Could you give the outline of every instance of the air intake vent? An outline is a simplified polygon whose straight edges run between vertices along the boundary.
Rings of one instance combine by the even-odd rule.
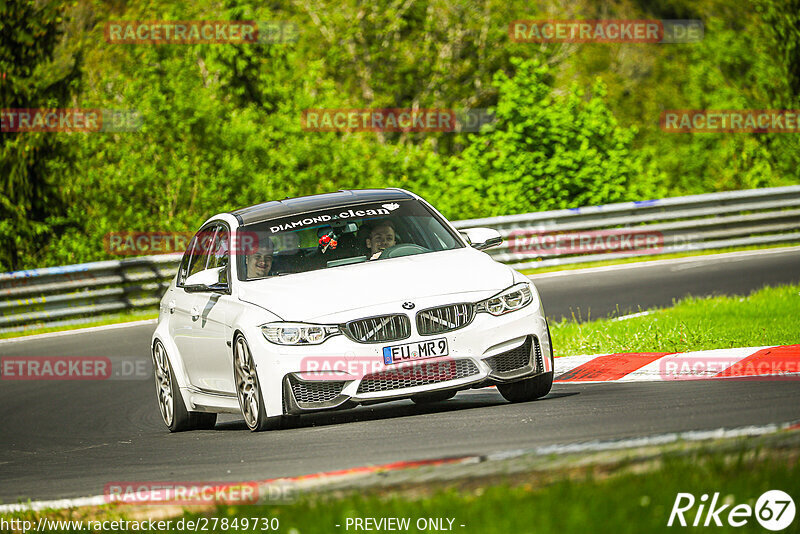
[[[340,395],[345,383],[344,381],[317,381],[301,382],[290,376],[289,380],[295,399],[300,407],[308,407],[315,404],[322,403],[332,400]]]
[[[401,367],[367,375],[362,380],[357,391],[359,393],[369,393],[401,389],[458,379],[478,374],[479,370],[473,361],[469,359],[460,359],[426,363],[409,367]]]
[[[535,363],[537,371],[540,372],[543,367],[541,352],[537,336],[529,336],[521,346],[503,353],[487,358],[484,360],[492,369],[496,373],[506,373],[518,370],[523,368],[530,364],[531,360],[531,349],[533,344]]]

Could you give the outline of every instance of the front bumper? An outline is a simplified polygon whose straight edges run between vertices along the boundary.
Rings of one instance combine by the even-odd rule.
[[[470,324],[461,329],[433,336],[421,336],[415,330],[410,337],[401,341],[386,343],[358,343],[342,335],[333,337],[319,345],[301,347],[273,345],[257,332],[253,332],[251,346],[269,414],[298,414],[338,409],[411,397],[436,391],[471,389],[515,381],[552,371],[550,340],[540,306],[534,304],[526,308],[497,317],[483,313],[478,313]],[[385,346],[442,338],[447,338],[449,354],[444,357],[416,360],[400,366],[384,365],[382,351]]]
[[[544,357],[542,341],[536,333],[531,333],[520,338],[501,344],[505,350],[501,352],[492,351],[493,355],[479,358],[459,356],[419,360],[402,367],[388,367],[353,378],[324,373],[324,377],[317,373],[297,372],[284,374],[282,386],[283,412],[290,414],[300,414],[320,411],[349,408],[354,406],[407,398],[436,391],[455,391],[473,388],[480,388],[501,383],[517,381],[552,371],[549,356],[549,338],[546,339],[548,357]]]

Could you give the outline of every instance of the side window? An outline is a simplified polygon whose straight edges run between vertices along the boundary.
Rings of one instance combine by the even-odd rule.
[[[191,243],[190,248],[192,253],[187,270],[187,277],[197,273],[205,269],[209,258],[210,252],[213,248],[214,237],[217,229],[217,225],[212,225],[202,229],[196,234]]]
[[[207,268],[227,267],[229,262],[230,240],[229,230],[224,226],[220,225],[214,238],[212,247],[209,253]],[[227,283],[227,269],[224,270],[224,282]]]

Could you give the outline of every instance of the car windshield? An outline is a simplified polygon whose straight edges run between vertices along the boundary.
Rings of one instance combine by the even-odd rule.
[[[439,217],[418,200],[403,200],[390,202],[348,205],[246,225],[240,228],[240,234],[253,244],[239,258],[238,272],[240,280],[252,280],[287,274],[305,272],[351,264],[454,249],[463,246],[452,230],[447,227]]]

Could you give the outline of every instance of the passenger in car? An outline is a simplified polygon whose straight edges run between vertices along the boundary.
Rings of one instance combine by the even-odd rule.
[[[246,274],[248,279],[263,278],[269,275],[269,271],[271,270],[273,261],[274,246],[270,238],[265,236],[259,236],[257,247],[247,256],[246,263],[247,272]]]

